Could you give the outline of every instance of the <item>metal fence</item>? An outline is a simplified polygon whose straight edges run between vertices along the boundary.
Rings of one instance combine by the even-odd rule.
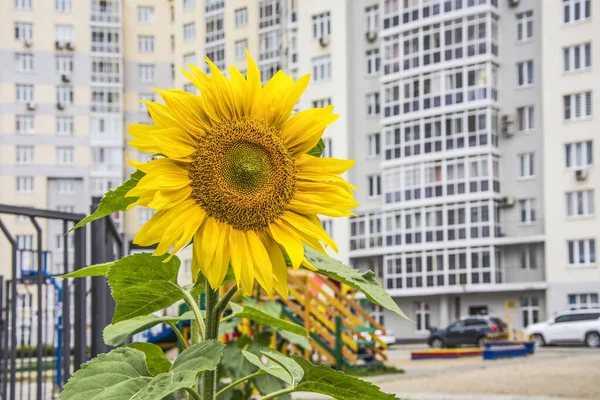
[[[110,217],[105,217],[62,237],[62,245],[58,251],[48,251],[43,244],[52,241],[43,228],[55,223],[60,225],[63,234],[85,216],[80,214],[5,205],[0,204],[0,230],[8,242],[10,251],[0,251],[0,395],[2,399],[35,399],[40,400],[56,398],[58,393],[72,374],[89,358],[109,350],[102,340],[102,330],[111,321],[114,305],[105,277],[81,279],[58,279],[57,276],[94,264],[112,261],[121,256],[124,251],[122,238]],[[29,221],[36,232],[34,243],[20,243],[6,222],[15,217]],[[97,207],[99,199],[94,199],[92,211]]]

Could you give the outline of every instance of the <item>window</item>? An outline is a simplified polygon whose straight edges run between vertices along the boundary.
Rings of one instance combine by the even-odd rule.
[[[61,12],[66,13],[72,12],[72,0],[55,0],[55,9],[57,12]]]
[[[55,41],[62,43],[68,43],[73,42],[73,27],[69,25],[56,25],[55,28]]]
[[[522,132],[532,131],[534,128],[534,106],[526,106],[517,108],[517,131]]]
[[[73,129],[74,125],[73,121],[73,117],[67,116],[57,116],[56,119],[56,131],[57,135],[69,136],[73,134]]]
[[[149,221],[151,217],[155,214],[155,210],[150,208],[140,208],[139,210],[138,217],[138,221],[140,225],[144,224]]]
[[[208,45],[206,48],[206,57],[210,59],[215,65],[218,68],[222,71],[225,71],[226,68],[225,63],[225,46],[222,42],[222,44],[213,45],[209,47]],[[207,63],[206,68],[206,72],[209,73],[210,71],[210,67]]]
[[[324,144],[324,148],[323,150],[322,157],[326,157],[330,158],[333,157],[332,140],[333,139],[325,138],[323,140]]]
[[[518,179],[529,179],[535,177],[535,153],[531,152],[527,153],[517,154],[517,158],[518,164],[517,162]]]
[[[380,154],[380,135],[379,133],[375,133],[367,136],[368,146],[368,155],[371,156],[376,156]]]
[[[225,34],[224,31],[224,19],[222,15],[218,15],[213,17],[207,17],[206,22],[206,31],[205,42],[208,43],[223,39]]]
[[[68,74],[72,73],[73,69],[73,56],[67,55],[56,55],[55,60],[56,72],[60,74]]]
[[[521,245],[519,251],[520,249],[520,265],[521,269],[537,269],[537,265],[536,248],[534,245]]]
[[[63,244],[66,237],[67,241],[67,249],[70,251],[74,251],[74,236],[71,234],[69,234],[65,237],[65,235],[61,234],[57,234],[56,237],[56,249],[59,250],[63,250]]]
[[[69,194],[74,194],[75,192],[75,181],[71,179],[57,179],[56,182],[57,190],[58,194],[66,195]]]
[[[31,53],[15,53],[15,70],[19,72],[26,72],[33,71],[34,67],[34,55]]]
[[[533,37],[533,11],[528,11],[516,14],[517,24],[517,40],[521,42],[527,41]]]
[[[196,0],[183,0],[183,10],[185,11],[189,11],[194,9],[196,4]]]
[[[573,23],[585,20],[590,18],[591,14],[591,0],[563,0],[564,18],[564,23]]]
[[[587,69],[591,67],[591,43],[586,43],[569,47],[565,47],[563,50],[564,64],[564,72],[570,72],[579,71]]]
[[[142,111],[147,111],[146,101],[154,102],[155,98],[155,93],[151,92],[149,93],[140,93],[138,94],[139,104],[139,110]]]
[[[198,89],[196,88],[194,84],[190,83],[188,83],[184,85],[183,90],[188,93],[198,95],[199,93]]]
[[[139,64],[138,67],[138,77],[139,81],[144,82],[154,82],[155,80],[155,74],[156,68],[155,64]]]
[[[378,5],[374,5],[365,8],[365,14],[366,22],[365,26],[366,32],[377,32],[379,29],[379,20]]]
[[[74,151],[73,147],[69,146],[70,147],[56,147],[56,159],[57,165],[62,166],[69,166],[73,165],[74,161]]]
[[[520,309],[522,321],[521,321],[523,329],[529,325],[537,323],[540,321],[540,301],[538,297],[520,297]]]
[[[60,205],[55,209],[60,212],[70,213],[74,213],[74,206],[70,205]]]
[[[99,27],[91,27],[91,52],[116,53],[120,53],[120,35],[119,28]],[[138,38],[138,46],[141,50],[140,40]]]
[[[34,123],[34,117],[30,115],[16,115],[15,120],[16,132],[20,134],[31,134],[35,132]]]
[[[414,302],[413,308],[414,306],[415,323],[416,321],[415,328],[416,332],[427,333],[430,327],[430,320],[431,318],[430,313],[430,309],[429,304],[421,302]]]
[[[592,140],[581,142],[569,143],[565,145],[565,158],[567,168],[578,169],[592,166],[593,162],[593,149]]]
[[[566,192],[566,213],[567,217],[586,217],[593,216],[595,212],[594,197],[594,190],[585,190],[581,191]]]
[[[190,273],[191,275],[191,270],[192,260],[188,260],[190,259],[184,261],[184,273],[189,275]]]
[[[195,40],[196,36],[196,32],[195,23],[190,23],[183,25],[183,35],[184,41],[188,42],[191,41]]]
[[[16,235],[17,248],[23,250],[32,250],[34,247],[33,242],[34,244],[34,239],[33,235]]]
[[[588,265],[595,264],[596,260],[595,255],[596,251],[595,246],[595,239],[586,239],[582,240],[573,240],[567,242],[568,248],[568,264],[572,266],[584,266]]]
[[[155,22],[155,18],[154,7],[148,6],[138,6],[137,9],[138,22],[143,23],[153,23]]]
[[[567,95],[563,96],[564,104],[564,119],[568,121],[571,120],[579,120],[589,118],[592,114],[592,92],[589,91],[587,92]]]
[[[319,39],[325,37],[329,37],[331,33],[331,22],[330,13],[328,12],[312,16],[313,38]]]
[[[315,100],[312,102],[313,108],[322,108],[328,105],[331,105],[331,98],[322,98],[324,99],[319,99]]]
[[[246,26],[248,22],[248,19],[247,8],[245,7],[235,10],[235,27],[239,27]]]
[[[28,194],[33,192],[34,188],[34,178],[32,177],[17,177],[16,180],[16,190],[18,194]]]
[[[14,0],[14,5],[16,9],[24,10],[28,10],[32,9],[32,6],[33,0]]]
[[[56,89],[56,102],[59,104],[72,104],[73,102],[73,87],[69,86],[58,86]]]
[[[366,51],[366,67],[367,75],[372,76],[378,75],[380,70],[380,62],[379,49],[372,49]]]
[[[380,105],[379,96],[380,96],[379,92],[374,92],[376,93],[371,93],[366,95],[367,109],[367,115],[370,116],[378,116],[380,113]]]
[[[533,61],[526,61],[517,63],[518,87],[523,87],[528,86],[533,84]]]
[[[333,237],[333,222],[330,218],[329,220],[323,220],[322,222],[322,226],[326,233],[331,237]]]
[[[21,103],[30,103],[34,102],[34,86],[30,84],[17,84],[16,87],[16,100]]]
[[[16,160],[17,164],[29,164],[33,163],[34,159],[34,146],[16,146]]]
[[[312,77],[314,82],[327,81],[331,79],[331,56],[323,56],[321,57],[317,57],[312,60]]]
[[[110,87],[92,87],[92,103],[90,108],[92,112],[119,112],[121,108],[120,97],[120,93],[118,88]]]
[[[154,36],[148,35],[139,35],[138,38],[138,51],[141,53],[153,53],[154,51]]]
[[[184,66],[185,66],[189,65],[187,64],[196,65],[196,53],[188,53],[183,56],[183,62]]]
[[[368,183],[368,191],[369,197],[377,197],[381,195],[381,176],[377,174],[375,175],[370,175],[367,177]]]
[[[25,41],[32,41],[33,39],[33,24],[31,23],[15,22],[15,38],[16,40]]]
[[[583,309],[596,308],[600,307],[599,298],[598,293],[583,293],[579,294],[568,294],[568,301],[570,310],[578,310]]]
[[[236,59],[244,59],[245,57],[245,49],[247,48],[248,44],[248,43],[247,39],[243,39],[235,42],[235,55]]]
[[[520,218],[520,222],[524,224],[530,224],[536,221],[536,210],[535,212],[536,203],[535,199],[520,199],[519,202]]]

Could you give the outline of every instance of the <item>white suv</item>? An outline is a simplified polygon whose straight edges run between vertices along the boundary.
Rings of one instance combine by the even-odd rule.
[[[525,331],[528,336],[533,335],[536,346],[542,346],[550,344],[584,343],[589,347],[600,348],[600,309],[586,309],[584,310],[570,311],[561,313],[552,318],[548,321],[534,324],[528,326]]]

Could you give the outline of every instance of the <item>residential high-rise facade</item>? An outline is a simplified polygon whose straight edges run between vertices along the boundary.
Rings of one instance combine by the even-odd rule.
[[[594,118],[595,81],[593,41],[599,32],[592,24],[591,0],[443,0],[55,0],[15,0],[0,16],[0,173],[0,202],[88,213],[91,199],[120,184],[134,169],[126,160],[145,161],[148,156],[126,146],[130,124],[151,122],[143,100],[161,101],[154,88],[175,88],[196,94],[197,90],[180,71],[191,63],[208,73],[207,56],[222,70],[231,64],[246,73],[246,47],[257,62],[263,83],[281,69],[296,78],[310,72],[312,81],[293,112],[333,104],[340,118],[324,132],[325,157],[357,159],[347,178],[358,187],[356,218],[322,220],[325,228],[341,248],[337,258],[362,270],[371,269],[415,325],[372,305],[371,312],[401,339],[423,339],[431,326],[444,326],[461,315],[488,313],[508,320],[516,330],[563,309],[598,305],[596,193],[598,178],[594,173]],[[152,210],[140,208],[115,217],[129,244],[137,230],[154,215]],[[61,268],[62,226],[45,226],[44,250],[50,251],[54,272]],[[3,219],[23,249],[35,249],[34,231],[27,219]],[[182,251],[182,279],[191,279],[191,250]],[[7,254],[6,241],[0,241],[0,254]]]
[[[543,43],[542,59],[543,67],[544,105],[543,122],[544,126],[543,149],[545,156],[543,167],[545,171],[544,186],[546,229],[546,240],[548,296],[548,306],[551,311],[573,308],[599,307],[600,277],[597,254],[600,226],[597,216],[600,175],[596,166],[600,156],[597,113],[600,109],[600,52],[597,47],[600,36],[600,28],[593,23],[599,10],[597,2],[589,0],[566,0],[544,4],[542,25]]]

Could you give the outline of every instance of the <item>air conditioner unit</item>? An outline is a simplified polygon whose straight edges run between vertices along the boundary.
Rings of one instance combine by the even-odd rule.
[[[501,132],[506,136],[511,136],[513,135],[515,130],[514,127],[514,116],[509,114],[506,114],[501,117]]]
[[[65,104],[60,102],[59,101],[56,105],[57,109],[62,111],[63,110],[65,109]]]
[[[55,43],[55,48],[59,50],[64,48],[64,47],[63,43],[57,40]]]
[[[75,50],[75,46],[73,42],[67,42],[65,47],[66,47],[67,50],[71,50],[71,51]]]
[[[506,208],[512,207],[516,204],[516,200],[515,197],[509,196],[504,196],[500,201],[500,206]]]
[[[326,47],[328,46],[330,41],[329,37],[327,37],[323,36],[319,38],[319,43],[321,47]]]
[[[520,4],[520,0],[508,0],[508,3],[509,7],[516,7]]]
[[[28,111],[34,111],[36,108],[36,104],[32,102],[28,102],[27,104],[26,102],[26,107]]]
[[[367,42],[374,42],[377,38],[377,31],[369,31],[365,34]]]
[[[61,77],[61,81],[64,83],[69,83],[71,82],[71,78],[70,76],[66,74],[62,74]]]
[[[577,181],[583,181],[587,179],[589,174],[589,171],[586,169],[580,169],[575,171],[575,176]]]
[[[27,48],[28,48],[32,47],[33,43],[33,42],[29,40],[25,40],[24,42],[24,46]]]

